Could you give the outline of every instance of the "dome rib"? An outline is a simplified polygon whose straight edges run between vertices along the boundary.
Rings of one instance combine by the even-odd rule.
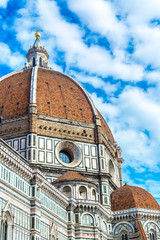
[[[94,123],[94,114],[90,103],[88,99],[80,87],[68,77],[58,72],[48,70],[39,68],[38,70],[37,83],[37,113],[44,115],[48,115],[61,118],[66,118],[70,120],[74,120],[89,123]]]
[[[101,113],[97,110],[98,112],[98,114],[100,118],[101,122],[101,126],[104,132],[108,137],[108,138],[113,145],[115,144],[115,141],[112,133],[109,127]]]
[[[58,72],[50,69],[46,69],[41,67],[35,66],[37,67],[28,68],[12,73],[0,78],[0,115],[5,119],[22,116],[31,113],[36,113],[36,109],[38,114],[45,116],[45,115],[58,118],[81,122],[88,124],[93,124],[101,126],[103,131],[107,136],[110,142],[114,145],[115,143],[112,133],[104,119],[95,107],[89,95],[82,85],[74,79],[63,73]]]

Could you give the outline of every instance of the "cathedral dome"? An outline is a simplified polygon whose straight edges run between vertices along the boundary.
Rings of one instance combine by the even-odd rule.
[[[158,203],[152,195],[148,192],[140,187],[130,186],[127,184],[124,185],[124,186],[117,189],[113,192],[111,194],[111,207],[112,211],[116,211],[129,209],[134,208],[142,208],[156,210],[160,210],[160,207]]]
[[[65,74],[55,71],[49,68],[36,67],[36,72],[33,67],[29,67],[20,71],[14,72],[5,76],[0,79],[0,115],[4,119],[13,118],[29,114],[29,108],[30,104],[36,104],[37,110],[37,114],[54,117],[62,119],[69,119],[67,120],[82,122],[90,124],[94,124],[95,122],[96,116],[98,116],[101,122],[101,126],[104,132],[107,136],[111,143],[114,144],[114,139],[112,134],[107,124],[104,119],[101,115],[96,109],[89,95],[83,87],[77,81],[70,77]]]
[[[64,74],[55,71],[38,68],[37,75],[37,83],[36,90],[34,94],[36,95],[37,113],[39,114],[51,116],[90,123],[94,123],[94,117],[92,109],[89,102],[82,89],[70,78]],[[15,117],[21,115],[28,114],[28,110],[30,102],[31,84],[31,69],[27,69],[16,73],[16,72],[7,77],[3,80],[0,81],[0,92],[1,98],[0,102],[1,110],[1,115],[4,118],[8,118]]]

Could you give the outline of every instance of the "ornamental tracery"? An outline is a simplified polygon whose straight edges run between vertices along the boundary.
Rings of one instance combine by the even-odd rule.
[[[3,240],[8,240],[12,238],[13,234],[14,218],[13,213],[12,215],[12,210],[9,202],[7,202],[7,203],[2,211],[2,215],[1,226],[2,230],[1,235]]]
[[[160,228],[157,223],[156,223],[152,221],[147,221],[144,225],[144,230],[149,233],[150,231],[151,233],[151,229],[152,230],[156,232],[159,232],[160,234]]]
[[[123,223],[119,223],[115,225],[114,230],[113,228],[114,235],[120,235],[121,232],[133,233],[134,232],[134,228],[133,227],[130,223],[124,222]]]
[[[58,236],[58,232],[57,227],[55,223],[54,219],[53,219],[50,229],[50,240],[58,240],[59,239]]]

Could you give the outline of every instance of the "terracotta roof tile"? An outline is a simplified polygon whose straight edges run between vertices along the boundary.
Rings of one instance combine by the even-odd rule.
[[[36,95],[37,109],[37,113],[50,116],[83,122],[90,123],[94,123],[94,114],[91,105],[82,88],[75,83],[71,78],[64,74],[59,73],[54,71],[38,68],[37,81],[37,90]],[[0,81],[0,114],[4,119],[9,118],[20,116],[29,113],[28,109],[30,100],[30,96],[31,74],[32,69],[28,69],[20,72],[16,72]],[[110,141],[114,144],[114,139],[110,129],[101,114],[99,114],[101,121],[102,128],[105,133],[108,137]]]
[[[75,84],[70,78],[63,74],[60,74],[56,72],[38,68],[37,93],[37,112],[41,114],[63,118],[79,121],[90,123],[94,122],[93,118],[94,118],[93,112],[89,102],[87,98],[80,87]]]
[[[0,116],[3,116],[4,119],[9,118],[15,117],[21,115],[27,114],[28,112],[29,103],[30,91],[30,87],[31,71],[30,69],[28,70],[24,70],[23,72],[17,73],[4,79],[5,80],[0,81]]]
[[[75,179],[82,180],[89,180],[87,178],[83,176],[79,173],[75,171],[68,171],[65,173],[53,182],[54,183],[59,182],[57,181],[71,180]]]
[[[133,208],[140,208],[151,209],[160,210],[160,207],[158,203],[155,199],[150,193],[140,187],[130,186],[126,184],[124,186],[117,189],[113,192],[111,194],[111,205],[112,211],[116,211],[128,209]]]

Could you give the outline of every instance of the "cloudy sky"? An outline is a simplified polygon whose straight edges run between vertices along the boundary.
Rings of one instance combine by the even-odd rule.
[[[34,41],[34,34],[36,29],[41,29],[41,40],[48,50],[50,57],[50,64],[55,70],[62,71],[72,76],[80,82],[89,92],[95,104],[105,118],[111,129],[117,142],[121,147],[125,161],[123,164],[123,172],[124,182],[142,187],[151,192],[157,199],[160,203],[160,0],[154,0],[54,0],[0,0],[0,76],[23,68],[27,51]]]

